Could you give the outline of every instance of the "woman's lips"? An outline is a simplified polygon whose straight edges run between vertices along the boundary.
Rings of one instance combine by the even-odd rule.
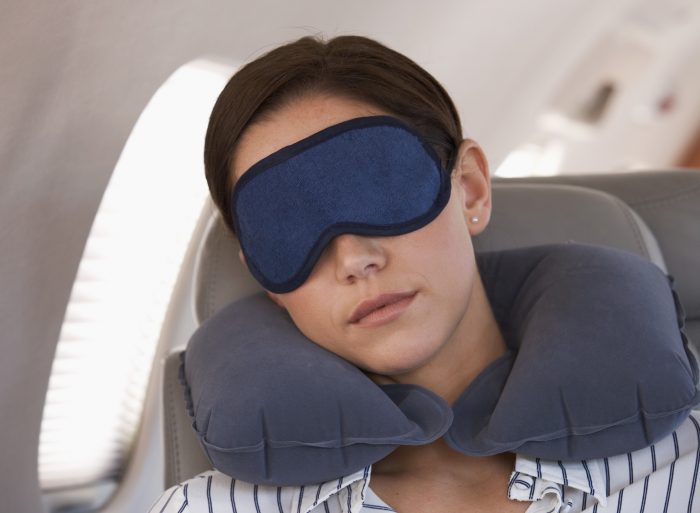
[[[412,302],[416,295],[414,292],[413,294],[374,310],[357,321],[350,324],[360,327],[371,327],[381,325],[389,322],[400,316],[408,307]]]

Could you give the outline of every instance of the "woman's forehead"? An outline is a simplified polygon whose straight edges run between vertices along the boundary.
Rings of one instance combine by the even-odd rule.
[[[360,101],[342,97],[314,96],[296,101],[265,117],[265,119],[250,125],[244,130],[239,140],[232,164],[232,169],[236,180],[257,162],[284,147],[292,144],[332,125],[358,117],[391,113]]]

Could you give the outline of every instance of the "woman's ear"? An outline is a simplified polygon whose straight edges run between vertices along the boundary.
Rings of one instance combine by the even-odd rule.
[[[492,205],[491,200],[491,179],[487,160],[481,147],[474,141],[470,139],[464,139],[459,147],[455,166],[451,171],[452,187],[460,196],[460,200],[465,221],[472,236],[477,235],[483,231],[489,223]]]

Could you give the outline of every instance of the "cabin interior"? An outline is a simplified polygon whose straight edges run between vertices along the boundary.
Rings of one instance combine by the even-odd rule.
[[[208,117],[218,93],[239,66],[281,44],[304,36],[354,34],[372,37],[414,59],[440,81],[457,104],[465,134],[484,147],[493,176],[501,182],[575,183],[581,174],[604,189],[606,176],[645,173],[694,174],[685,192],[692,195],[685,217],[697,220],[700,198],[700,3],[694,0],[533,0],[529,2],[474,0],[333,2],[314,0],[96,2],[8,1],[0,21],[0,156],[1,281],[2,285],[0,382],[2,414],[0,445],[0,511],[69,513],[146,511],[164,489],[166,471],[162,397],[163,361],[168,354],[183,347],[198,321],[192,268],[212,213],[203,171],[202,148]],[[700,229],[690,221],[686,235],[700,245]]]

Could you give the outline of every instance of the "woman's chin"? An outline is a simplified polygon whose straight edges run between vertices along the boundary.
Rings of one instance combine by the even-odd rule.
[[[365,370],[372,375],[382,376],[388,379],[393,383],[404,382],[405,379],[410,379],[410,376],[418,372],[432,360],[434,353],[426,354],[424,351],[419,354],[411,354],[404,351],[401,355],[395,354],[381,362],[374,361],[374,365],[365,367]]]

